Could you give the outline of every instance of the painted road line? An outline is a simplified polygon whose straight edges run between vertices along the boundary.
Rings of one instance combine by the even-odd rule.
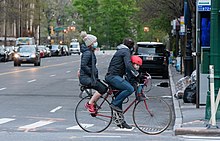
[[[54,67],[60,66],[67,65],[70,63],[80,62],[80,60],[75,61],[68,62],[57,64],[45,66],[43,66],[35,68],[28,69],[18,70],[7,72],[0,73],[0,76],[5,75],[14,74],[23,72],[32,71],[36,71],[42,69]]]
[[[32,124],[25,125],[18,128],[18,130],[25,130],[23,131],[27,132],[31,130],[35,130],[37,128],[50,124],[56,122],[51,120],[45,121],[46,120],[42,120],[37,122],[36,122]]]
[[[66,73],[70,73],[72,71],[66,71]]]
[[[50,111],[52,113],[53,113],[62,108],[62,106],[59,106]]]
[[[112,136],[101,135],[97,136],[99,135],[95,135],[93,136],[82,136],[85,138],[121,138],[121,136],[116,136],[112,135]]]
[[[31,80],[27,82],[30,83],[31,83],[36,81],[36,79]]]
[[[0,88],[0,91],[7,89],[4,87],[5,88]]]
[[[77,125],[78,126],[74,126],[66,128],[68,130],[82,130],[82,128]],[[92,127],[94,124],[82,124],[83,127],[86,128]]]
[[[12,121],[16,120],[15,119],[9,118],[1,118],[0,120],[0,124],[2,124]]]
[[[130,128],[132,129],[120,128],[114,129],[117,131],[131,131],[135,129],[135,127]]]
[[[50,77],[53,77],[57,75],[55,75],[50,75]]]

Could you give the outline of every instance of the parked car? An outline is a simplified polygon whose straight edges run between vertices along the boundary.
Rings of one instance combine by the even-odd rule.
[[[65,55],[69,56],[70,55],[68,46],[66,45],[61,45],[63,49],[63,54],[61,55]]]
[[[7,52],[8,56],[8,60],[11,61],[13,60],[14,52],[14,46],[6,46],[5,49]]]
[[[51,51],[49,47],[46,47],[46,55],[47,57],[51,57]]]
[[[159,42],[137,42],[137,47],[135,53],[135,54],[140,56],[142,58],[143,62],[143,64],[140,69],[143,73],[144,72],[146,71],[152,75],[159,75],[163,77],[164,78],[168,78],[169,75],[168,70],[169,53],[170,52],[166,51],[166,48],[164,44]]]
[[[47,51],[46,50],[46,46],[42,45],[38,45],[38,49],[40,52],[40,56],[41,58],[46,57]]]
[[[8,54],[4,46],[0,46],[0,61],[6,62],[7,60],[8,62]]]
[[[61,46],[59,45],[51,45],[50,48],[52,57],[53,56],[61,56],[62,54],[61,50]]]
[[[79,42],[71,42],[70,45],[69,50],[71,55],[72,54],[79,54],[80,56],[80,46]]]
[[[14,56],[14,66],[20,66],[22,64],[30,64],[28,63],[32,64],[33,62],[34,66],[40,66],[41,62],[40,53],[38,50],[36,45],[21,45],[17,50],[17,51]]]

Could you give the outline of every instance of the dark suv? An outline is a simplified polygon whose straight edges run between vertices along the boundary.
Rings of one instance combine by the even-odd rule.
[[[168,70],[168,63],[169,53],[166,49],[165,45],[163,43],[155,42],[137,42],[137,46],[135,52],[135,54],[140,56],[142,58],[143,62],[143,64],[140,69],[142,72],[146,71],[152,75],[158,75],[163,77],[164,78],[168,78],[169,75]]]

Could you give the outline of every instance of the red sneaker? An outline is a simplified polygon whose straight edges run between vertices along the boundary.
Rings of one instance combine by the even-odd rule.
[[[85,104],[85,108],[91,113],[96,113],[96,111],[94,103],[90,104],[88,102]]]

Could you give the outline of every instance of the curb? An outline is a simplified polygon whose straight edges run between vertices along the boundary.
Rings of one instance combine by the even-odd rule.
[[[169,76],[170,80],[169,78],[170,83],[172,98],[174,106],[174,110],[175,120],[174,126],[173,128],[174,132],[178,129],[182,127],[182,123],[183,119],[181,118],[183,118],[180,107],[179,101],[176,99],[175,99],[174,95],[176,92],[175,85],[173,80],[173,76],[171,72],[171,68],[170,70],[171,65],[169,65]]]
[[[175,131],[175,135],[195,135],[210,136],[218,136],[220,135],[220,131],[219,129],[215,129],[199,128],[177,128]]]
[[[175,98],[174,95],[176,93],[175,84],[174,82],[172,73],[171,68],[173,66],[169,65],[169,78],[171,90],[172,98],[174,107],[174,111],[175,119],[173,130],[174,131],[174,135],[193,135],[210,136],[220,136],[220,130],[219,128],[215,128],[199,127],[182,127],[183,121],[183,117],[178,99]]]

